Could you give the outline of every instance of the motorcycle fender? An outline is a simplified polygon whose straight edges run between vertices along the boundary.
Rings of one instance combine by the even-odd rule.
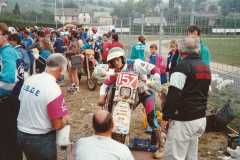
[[[130,104],[126,102],[120,101],[114,106],[112,114],[113,114],[114,127],[113,130],[114,133],[123,134],[127,134],[129,133],[131,118],[131,109]]]

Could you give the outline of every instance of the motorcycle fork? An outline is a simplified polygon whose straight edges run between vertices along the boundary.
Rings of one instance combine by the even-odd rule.
[[[90,58],[86,57],[86,61],[87,71],[87,78],[90,79],[91,77],[90,76],[89,63],[89,59]]]

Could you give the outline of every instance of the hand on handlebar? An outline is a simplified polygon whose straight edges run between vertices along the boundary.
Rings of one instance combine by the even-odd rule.
[[[147,80],[147,83],[148,87],[157,91],[161,90],[160,89],[161,84],[160,79],[160,78],[159,74],[153,74],[155,75],[151,76],[151,78]]]

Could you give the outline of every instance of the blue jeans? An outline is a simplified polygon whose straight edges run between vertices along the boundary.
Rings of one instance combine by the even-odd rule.
[[[36,135],[24,133],[20,131],[17,132],[19,155],[19,160],[22,159],[22,158],[23,151],[27,159],[28,160],[57,160],[57,155],[56,136],[56,132],[51,132],[46,134],[42,134]]]

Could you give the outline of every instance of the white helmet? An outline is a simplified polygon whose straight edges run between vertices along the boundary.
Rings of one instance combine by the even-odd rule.
[[[8,31],[12,34],[17,32],[15,28],[13,27],[8,27]]]
[[[123,56],[124,58],[125,54],[125,51],[121,48],[117,47],[113,47],[115,48],[110,49],[109,53],[107,57],[107,62],[111,61],[112,59],[117,58]]]

